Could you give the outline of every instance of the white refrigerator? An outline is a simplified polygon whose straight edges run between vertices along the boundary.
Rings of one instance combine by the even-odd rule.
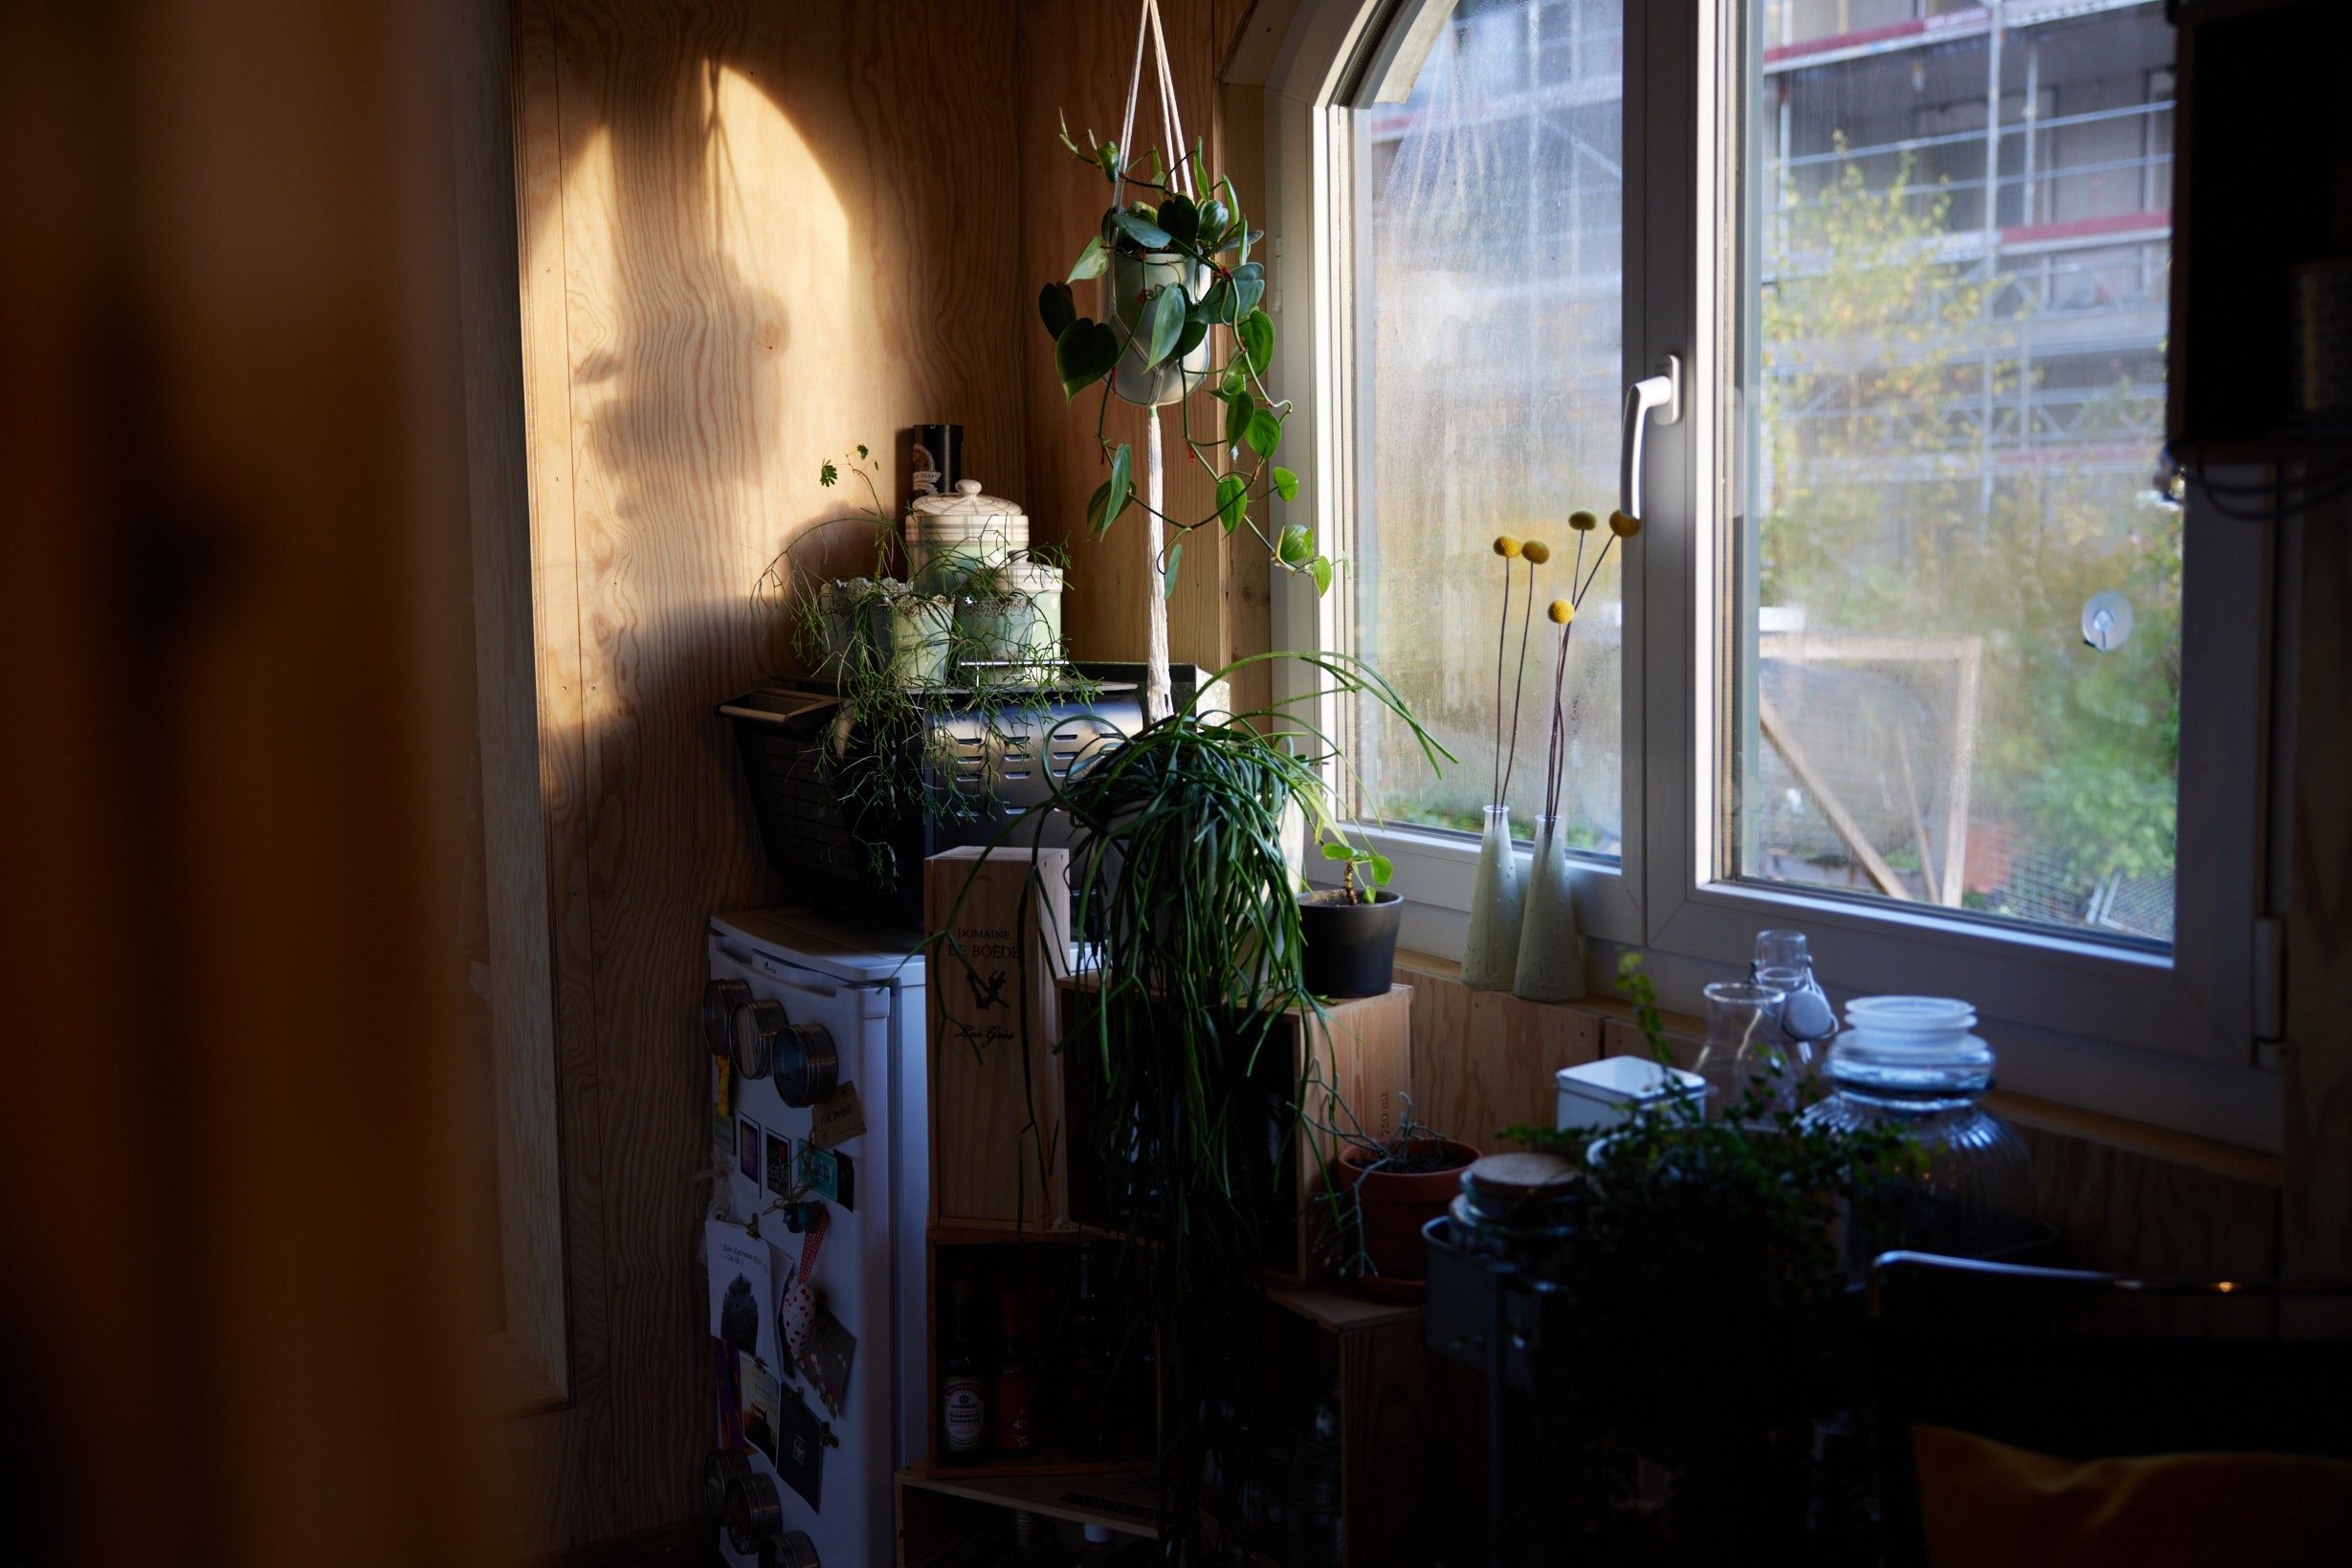
[[[924,963],[909,935],[804,909],[721,914],[709,925],[704,1023],[712,1054],[711,1145],[731,1157],[727,1215],[705,1229],[715,1283],[710,1303],[716,1329],[734,1260],[764,1254],[771,1272],[761,1281],[777,1365],[713,1336],[715,1453],[705,1478],[724,1560],[738,1568],[865,1568],[894,1560],[893,1473],[925,1448],[923,1291],[928,1199]],[[744,1407],[745,1385],[777,1409]],[[721,1080],[731,1079],[731,1101],[721,1115]],[[732,1227],[757,1217],[758,1236]]]

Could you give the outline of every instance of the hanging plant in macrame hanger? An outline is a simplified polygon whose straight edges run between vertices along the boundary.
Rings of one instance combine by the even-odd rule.
[[[1146,718],[1156,722],[1172,714],[1166,600],[1175,581],[1187,534],[1213,524],[1229,536],[1247,526],[1285,566],[1328,591],[1333,568],[1306,527],[1293,524],[1271,536],[1258,505],[1272,496],[1295,499],[1299,480],[1290,470],[1272,464],[1292,405],[1274,397],[1263,381],[1274,353],[1275,328],[1262,304],[1266,287],[1262,264],[1250,257],[1263,232],[1251,230],[1231,178],[1209,176],[1200,143],[1186,144],[1157,0],[1143,0],[1133,66],[1118,141],[1076,144],[1063,122],[1060,139],[1072,154],[1099,171],[1111,188],[1111,204],[1064,281],[1046,284],[1038,301],[1067,399],[1101,382],[1095,431],[1109,472],[1089,501],[1088,527],[1098,539],[1133,505],[1143,512],[1149,572]],[[1182,459],[1198,463],[1214,478],[1214,508],[1206,518],[1177,518],[1165,510],[1165,445],[1161,408],[1171,403],[1180,409]],[[1155,64],[1165,146],[1138,154],[1131,144],[1147,50]],[[1146,410],[1141,468],[1130,446],[1108,439],[1108,407],[1114,395]],[[1219,429],[1197,430],[1191,392],[1206,386],[1224,408]],[[1098,317],[1078,316],[1074,285],[1096,280]]]

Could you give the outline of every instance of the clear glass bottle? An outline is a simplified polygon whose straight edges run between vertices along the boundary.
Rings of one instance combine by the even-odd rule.
[[[1759,934],[1755,947],[1753,979],[1785,992],[1781,1027],[1791,1090],[1786,1104],[1796,1106],[1798,1085],[1816,1083],[1829,1038],[1837,1031],[1835,1014],[1813,971],[1806,934],[1791,930],[1768,930]]]
[[[1786,1084],[1786,1067],[1780,1032],[1780,1019],[1786,993],[1770,985],[1751,981],[1712,983],[1703,989],[1707,1009],[1706,1038],[1694,1069],[1706,1083],[1705,1114],[1711,1118],[1721,1117],[1740,1105],[1757,1083]]]
[[[1525,896],[1513,988],[1515,995],[1531,1001],[1563,1002],[1581,1000],[1586,994],[1581,939],[1575,917],[1564,826],[1561,818],[1538,815],[1534,853]]]
[[[1480,853],[1472,897],[1462,976],[1464,983],[1476,989],[1510,990],[1516,976],[1523,909],[1524,886],[1512,835],[1507,806],[1485,806]]]
[[[1806,1124],[1851,1129],[1895,1126],[1918,1144],[1923,1160],[1918,1173],[1866,1198],[1848,1226],[1848,1268],[1859,1273],[1877,1252],[1898,1247],[1974,1258],[2016,1250],[2040,1236],[2030,1161],[2020,1138],[1982,1099],[1993,1083],[1994,1052],[1971,1030],[1977,1018],[1969,1003],[1950,999],[1897,996],[1855,999],[1847,1005],[1847,1027],[1831,1046],[1825,1070],[1832,1093],[1806,1113]]]

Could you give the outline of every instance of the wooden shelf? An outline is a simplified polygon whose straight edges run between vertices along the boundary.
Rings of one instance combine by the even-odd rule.
[[[1273,1302],[1330,1332],[1347,1334],[1419,1319],[1425,1312],[1422,1303],[1384,1301],[1359,1294],[1341,1283],[1297,1284],[1270,1282],[1267,1294]]]
[[[959,1247],[982,1246],[1065,1245],[1079,1241],[1103,1239],[1089,1228],[1063,1223],[1050,1226],[1039,1226],[1022,1230],[932,1225],[926,1229],[926,1241],[933,1245]]]
[[[1157,1490],[1141,1468],[1087,1473],[1007,1477],[950,1468],[935,1471],[921,1465],[899,1471],[896,1480],[901,1489],[910,1488],[1086,1525],[1101,1526],[1125,1535],[1156,1538]]]

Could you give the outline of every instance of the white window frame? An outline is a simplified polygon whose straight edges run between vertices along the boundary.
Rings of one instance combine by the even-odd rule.
[[[1740,256],[1737,20],[1742,0],[1626,0],[1625,356],[1629,380],[1672,352],[1685,364],[1685,417],[1645,436],[1645,530],[1625,562],[1623,859],[1580,858],[1575,895],[1595,982],[1610,974],[1618,949],[1643,948],[1668,1007],[1697,1012],[1700,985],[1743,971],[1756,930],[1785,923],[1806,930],[1833,997],[1881,990],[1969,997],[2000,1049],[2005,1088],[2261,1149],[2280,1147],[2282,1091],[2254,1036],[2254,1018],[2277,1016],[2274,975],[2256,973],[2266,859],[2274,528],[2218,516],[2190,495],[2186,549],[2176,930],[2170,956],[1936,910],[1722,876],[1718,761],[1731,740],[1717,691],[1725,624],[1717,594],[1739,501],[1726,399],[1704,394],[1732,383]],[[1353,312],[1346,243],[1351,137],[1342,101],[1437,0],[1261,1],[1225,80],[1265,88],[1271,310],[1278,324],[1276,380],[1298,403],[1285,433],[1305,485],[1274,520],[1304,523],[1343,549],[1350,535]],[[1462,948],[1477,848],[1470,836],[1366,824],[1364,832],[1396,861],[1407,947],[1453,958]],[[1347,647],[1347,584],[1320,600],[1298,577],[1276,570],[1271,579],[1276,647]],[[1299,696],[1303,674],[1277,665],[1278,695]],[[1338,735],[1336,706],[1318,719]]]

